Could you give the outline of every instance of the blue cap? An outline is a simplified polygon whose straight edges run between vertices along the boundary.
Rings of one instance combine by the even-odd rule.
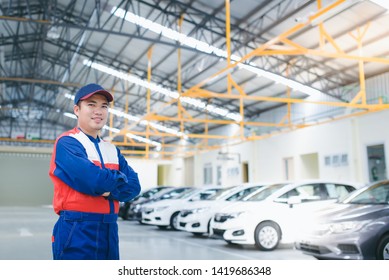
[[[93,83],[80,88],[76,94],[74,101],[74,104],[78,104],[79,101],[82,100],[86,99],[97,93],[104,95],[107,99],[108,102],[111,102],[113,100],[113,96],[107,91],[104,88],[97,84],[93,84]]]

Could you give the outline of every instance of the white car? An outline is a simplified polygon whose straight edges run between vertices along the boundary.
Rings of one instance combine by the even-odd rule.
[[[161,228],[165,228],[170,227],[176,230],[178,229],[177,220],[178,215],[182,209],[188,207],[188,205],[196,201],[205,199],[216,192],[222,188],[218,187],[208,187],[206,188],[200,188],[198,189],[194,188],[191,192],[187,192],[180,196],[175,197],[175,199],[162,200],[150,203],[144,206],[142,210],[142,223],[145,224],[155,225]]]
[[[315,180],[296,183],[283,184],[275,184],[262,188],[242,201],[222,210],[214,216],[212,223],[213,235],[221,237],[229,243],[244,244],[255,244],[258,249],[267,251],[274,250],[280,242],[285,243],[293,243],[298,233],[303,230],[304,225],[310,225],[307,220],[313,211],[337,201],[341,197],[353,191],[360,186],[356,184]]]
[[[180,214],[178,217],[178,229],[184,231],[190,232],[196,235],[211,234],[211,221],[214,214],[219,210],[241,199],[262,187],[266,184],[264,183],[249,183],[238,186],[224,189],[220,192],[219,192],[205,200],[192,202],[189,208],[181,210]]]

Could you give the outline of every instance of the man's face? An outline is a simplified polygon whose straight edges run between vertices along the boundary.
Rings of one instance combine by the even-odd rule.
[[[108,102],[105,96],[99,94],[95,94],[87,99],[80,101],[79,104],[74,106],[74,112],[78,117],[78,125],[85,133],[94,137],[97,137],[98,133],[102,128],[106,124],[108,115]]]

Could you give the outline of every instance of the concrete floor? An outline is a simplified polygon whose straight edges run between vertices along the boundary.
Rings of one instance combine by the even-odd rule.
[[[119,220],[120,248],[121,260],[221,260],[225,259],[234,260],[253,260],[257,259],[272,260],[310,260],[314,258],[286,246],[271,252],[262,252],[257,250],[252,246],[229,245],[222,240],[218,240],[205,237],[196,237],[189,233],[169,230],[161,230],[154,226],[142,225],[136,222]],[[57,217],[50,206],[40,207],[0,207],[0,260],[52,260],[51,247],[51,232]]]

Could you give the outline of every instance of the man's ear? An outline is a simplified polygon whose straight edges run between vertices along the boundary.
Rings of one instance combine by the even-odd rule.
[[[74,109],[73,107],[74,111],[74,113],[78,118],[78,113],[80,109],[81,108],[77,105],[74,105]]]

